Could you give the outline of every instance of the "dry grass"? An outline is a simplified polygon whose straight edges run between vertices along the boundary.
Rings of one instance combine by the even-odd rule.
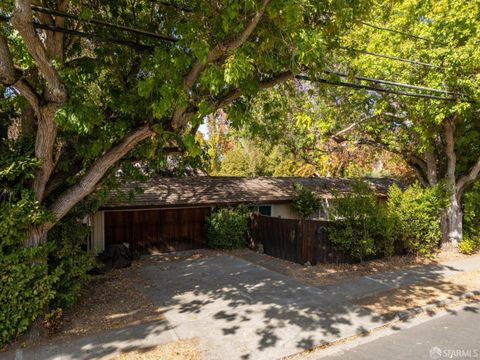
[[[146,257],[134,262],[130,268],[116,269],[104,274],[94,276],[89,284],[83,289],[77,302],[72,308],[66,310],[61,325],[55,334],[46,339],[38,339],[39,343],[58,341],[67,341],[75,337],[84,336],[100,332],[159,320],[163,318],[162,313],[155,307],[151,301],[138,290],[138,286],[148,286],[138,274],[136,270],[148,264],[154,263],[159,265],[174,261],[192,261],[205,256],[200,252],[189,252],[181,255],[165,254]]]
[[[260,265],[266,268],[283,274],[309,285],[314,286],[330,284],[382,272],[388,272],[417,266],[444,262],[449,260],[466,258],[470,256],[457,253],[446,252],[440,253],[431,258],[411,256],[396,256],[355,264],[318,264],[314,266],[305,266],[288,261],[276,258],[265,254],[261,254],[247,249],[226,251],[226,253]]]
[[[199,342],[197,338],[182,340],[150,348],[125,352],[113,357],[110,356],[103,359],[107,360],[197,360],[201,359],[201,353],[199,349]]]
[[[433,281],[429,281],[413,285],[406,286],[391,290],[372,296],[363,298],[355,302],[355,303],[366,307],[378,314],[385,315],[395,313],[415,307],[423,306],[436,303],[440,301],[452,299],[467,292],[480,289],[480,270],[466,272],[456,275],[447,277],[444,279]]]
[[[357,264],[318,264],[314,266],[305,266],[288,261],[280,259],[264,254],[260,254],[250,250],[242,249],[226,252],[229,254],[257,264],[274,271],[284,274],[309,285],[315,286],[334,283],[381,272],[386,272],[444,261],[451,258],[454,255],[443,255],[431,259],[422,257],[408,256],[394,256],[390,258],[379,259]],[[458,255],[460,258],[464,255]]]
[[[61,327],[54,337],[70,337],[81,336],[99,332],[162,319],[162,315],[156,308],[135,286],[140,280],[135,270],[131,268],[113,270],[106,274],[94,276],[92,280],[82,291],[78,301],[72,308],[67,310]]]

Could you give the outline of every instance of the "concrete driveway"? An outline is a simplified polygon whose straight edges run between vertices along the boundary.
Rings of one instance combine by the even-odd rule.
[[[480,268],[480,256],[368,276],[336,284],[311,287],[276,272],[234,257],[205,251],[202,258],[167,261],[146,261],[141,266],[131,269],[141,277],[136,284],[138,290],[145,293],[166,316],[162,320],[98,333],[60,343],[10,351],[0,354],[0,360],[90,360],[122,358],[121,354],[133,351],[146,351],[160,345],[182,339],[198,338],[203,359],[277,359],[323,344],[357,335],[364,335],[367,331],[388,323],[392,319],[380,317],[368,309],[352,303],[357,298],[405,285],[428,281],[438,281],[449,288],[449,293],[466,292],[462,288],[444,281],[449,276]],[[319,358],[319,353],[310,353],[310,358]],[[118,297],[121,302],[121,294],[113,294]]]
[[[199,337],[204,357],[210,359],[272,359],[292,354],[348,336],[363,333],[369,329],[381,325],[385,320],[366,309],[353,305],[343,298],[331,294],[328,287],[322,289],[308,286],[283,275],[234,257],[216,254],[189,262],[172,262],[160,265],[152,264],[140,268],[141,275],[145,280],[144,284],[139,284],[139,290],[145,293],[158,307],[162,308],[174,336],[180,339]]]

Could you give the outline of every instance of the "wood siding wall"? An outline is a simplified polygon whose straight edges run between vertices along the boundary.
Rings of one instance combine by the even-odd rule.
[[[264,252],[269,255],[286,260],[302,264],[308,261],[313,265],[319,262],[328,263],[336,263],[349,261],[348,256],[343,252],[333,247],[327,236],[327,227],[331,224],[326,221],[286,219],[271,217],[259,215],[255,215],[252,224],[252,235],[254,242],[263,244]]]
[[[210,212],[210,208],[187,208],[181,209],[141,210],[117,211],[107,211],[104,213],[105,223],[105,245],[111,244],[128,243],[132,248],[141,253],[146,253],[151,251],[166,252],[187,250],[207,247],[207,240],[205,230],[205,218]]]

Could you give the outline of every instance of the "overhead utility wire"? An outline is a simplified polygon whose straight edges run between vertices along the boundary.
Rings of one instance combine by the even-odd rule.
[[[88,33],[39,23],[34,21],[32,23],[35,28],[64,33],[89,38],[97,38],[103,41],[115,43],[143,50],[152,50],[153,46],[141,44],[136,42],[122,39],[107,37],[94,33]],[[457,98],[449,98],[438,96],[399,91],[351,83],[345,82],[333,82],[320,78],[317,82],[333,85],[351,87],[358,89],[364,89],[381,92],[391,93],[401,95],[441,100],[453,101]],[[358,80],[367,81],[375,83],[426,91],[448,94],[460,94],[437,89],[421,87],[413,85],[359,76],[354,76]],[[96,20],[98,24],[120,28],[125,31],[136,32],[142,35],[159,38],[166,40],[163,35],[156,34],[141,30],[120,26]],[[411,60],[387,56],[386,55],[370,53],[365,51],[347,48],[343,48],[347,50],[366,53],[370,55],[390,58],[394,60],[411,62],[434,67],[440,67],[432,64],[424,63]],[[73,17],[75,16],[53,10],[44,8],[42,10],[47,10],[53,14],[57,13],[58,16]],[[0,21],[9,21],[11,17],[0,14]],[[347,74],[335,73],[337,76],[347,77]],[[168,41],[178,41],[172,38]],[[310,80],[305,78],[304,80]]]
[[[463,94],[455,92],[433,88],[426,87],[413,85],[405,83],[396,82],[388,80],[379,79],[366,77],[357,75],[353,76],[357,80],[371,82],[378,84],[388,85],[397,87],[401,87],[415,90],[426,91],[451,95],[463,95]],[[338,76],[347,78],[350,75],[343,73],[326,70],[325,69],[324,73],[332,74]]]
[[[435,44],[445,45],[446,44],[440,42],[416,35],[403,31],[401,31],[385,27],[380,26],[363,21],[358,21],[363,25],[368,26],[375,29],[399,34],[420,40],[421,40]],[[175,8],[181,10],[185,12],[191,13],[194,11],[190,8],[186,7],[172,3],[164,1],[163,1],[158,2],[162,5]]]
[[[369,27],[379,30],[399,34],[416,39],[444,46],[445,44],[443,43],[416,35],[406,32],[393,29],[376,25],[366,22],[362,21],[358,21],[362,24]]]
[[[357,84],[348,82],[338,81],[330,81],[322,78],[314,79],[308,76],[302,75],[297,75],[296,79],[326,84],[328,85],[346,87],[357,89],[362,89],[371,91],[378,92],[393,94],[412,97],[429,99],[433,100],[450,101],[457,101],[457,98],[453,97],[447,97],[434,95],[424,94],[387,89],[379,87]],[[470,100],[469,102],[474,102]]]
[[[105,26],[119,29],[125,31],[169,42],[175,42],[179,40],[170,36],[162,35],[148,31],[110,23],[102,20],[93,19],[89,20],[81,19],[80,17],[64,12],[43,7],[32,5],[32,9],[38,12],[41,12],[63,17]],[[435,68],[442,69],[441,66],[429,63],[382,54],[375,53],[364,50],[340,46],[340,49],[348,51],[356,52],[371,56],[384,58],[392,60]],[[60,32],[67,32],[68,29],[57,27],[56,28]],[[100,38],[97,34],[89,33],[89,37],[95,37]],[[162,2],[163,5],[167,5],[177,7],[176,5]],[[180,9],[186,11],[192,11],[188,8],[184,9]],[[81,32],[75,34],[81,36]],[[67,33],[74,34],[71,31]],[[46,29],[53,31],[52,29]],[[126,39],[121,41],[127,41]]]
[[[403,62],[434,68],[441,69],[445,69],[441,66],[410,59],[401,58],[399,57],[376,53],[370,52],[366,50],[357,49],[349,47],[341,46],[339,46],[339,48],[346,51],[357,52],[363,54],[372,56],[377,57]]]
[[[171,42],[175,42],[178,40],[169,36],[162,35],[148,31],[115,24],[107,22],[102,20],[92,19],[83,19],[78,16],[64,12],[48,8],[31,5],[32,10],[39,12],[58,16],[91,23],[130,32],[149,37]]]
[[[62,27],[53,26],[40,23],[33,21],[32,24],[34,28],[46,30],[68,34],[82,37],[87,38],[96,38],[102,41],[107,42],[115,43],[121,45],[131,47],[140,50],[149,51],[154,50],[152,46],[142,44],[133,41],[115,38],[111,37],[107,37],[94,33],[88,33],[76,30],[67,29]],[[0,15],[0,21],[10,22],[11,16]]]

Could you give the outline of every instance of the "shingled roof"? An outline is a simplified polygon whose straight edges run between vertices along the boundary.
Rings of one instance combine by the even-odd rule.
[[[231,205],[242,203],[262,204],[288,202],[294,197],[293,184],[302,184],[313,191],[320,197],[326,198],[331,197],[333,191],[346,192],[350,190],[353,180],[338,178],[330,178],[280,177],[257,177],[253,178],[241,177],[214,177],[205,176],[201,177],[155,177],[143,182],[130,182],[122,187],[120,191],[127,193],[139,188],[142,193],[135,195],[133,202],[119,201],[113,198],[103,206],[104,209],[121,208],[164,207],[177,207]],[[391,179],[381,178],[364,178],[379,197],[385,197],[389,188],[395,181]]]

